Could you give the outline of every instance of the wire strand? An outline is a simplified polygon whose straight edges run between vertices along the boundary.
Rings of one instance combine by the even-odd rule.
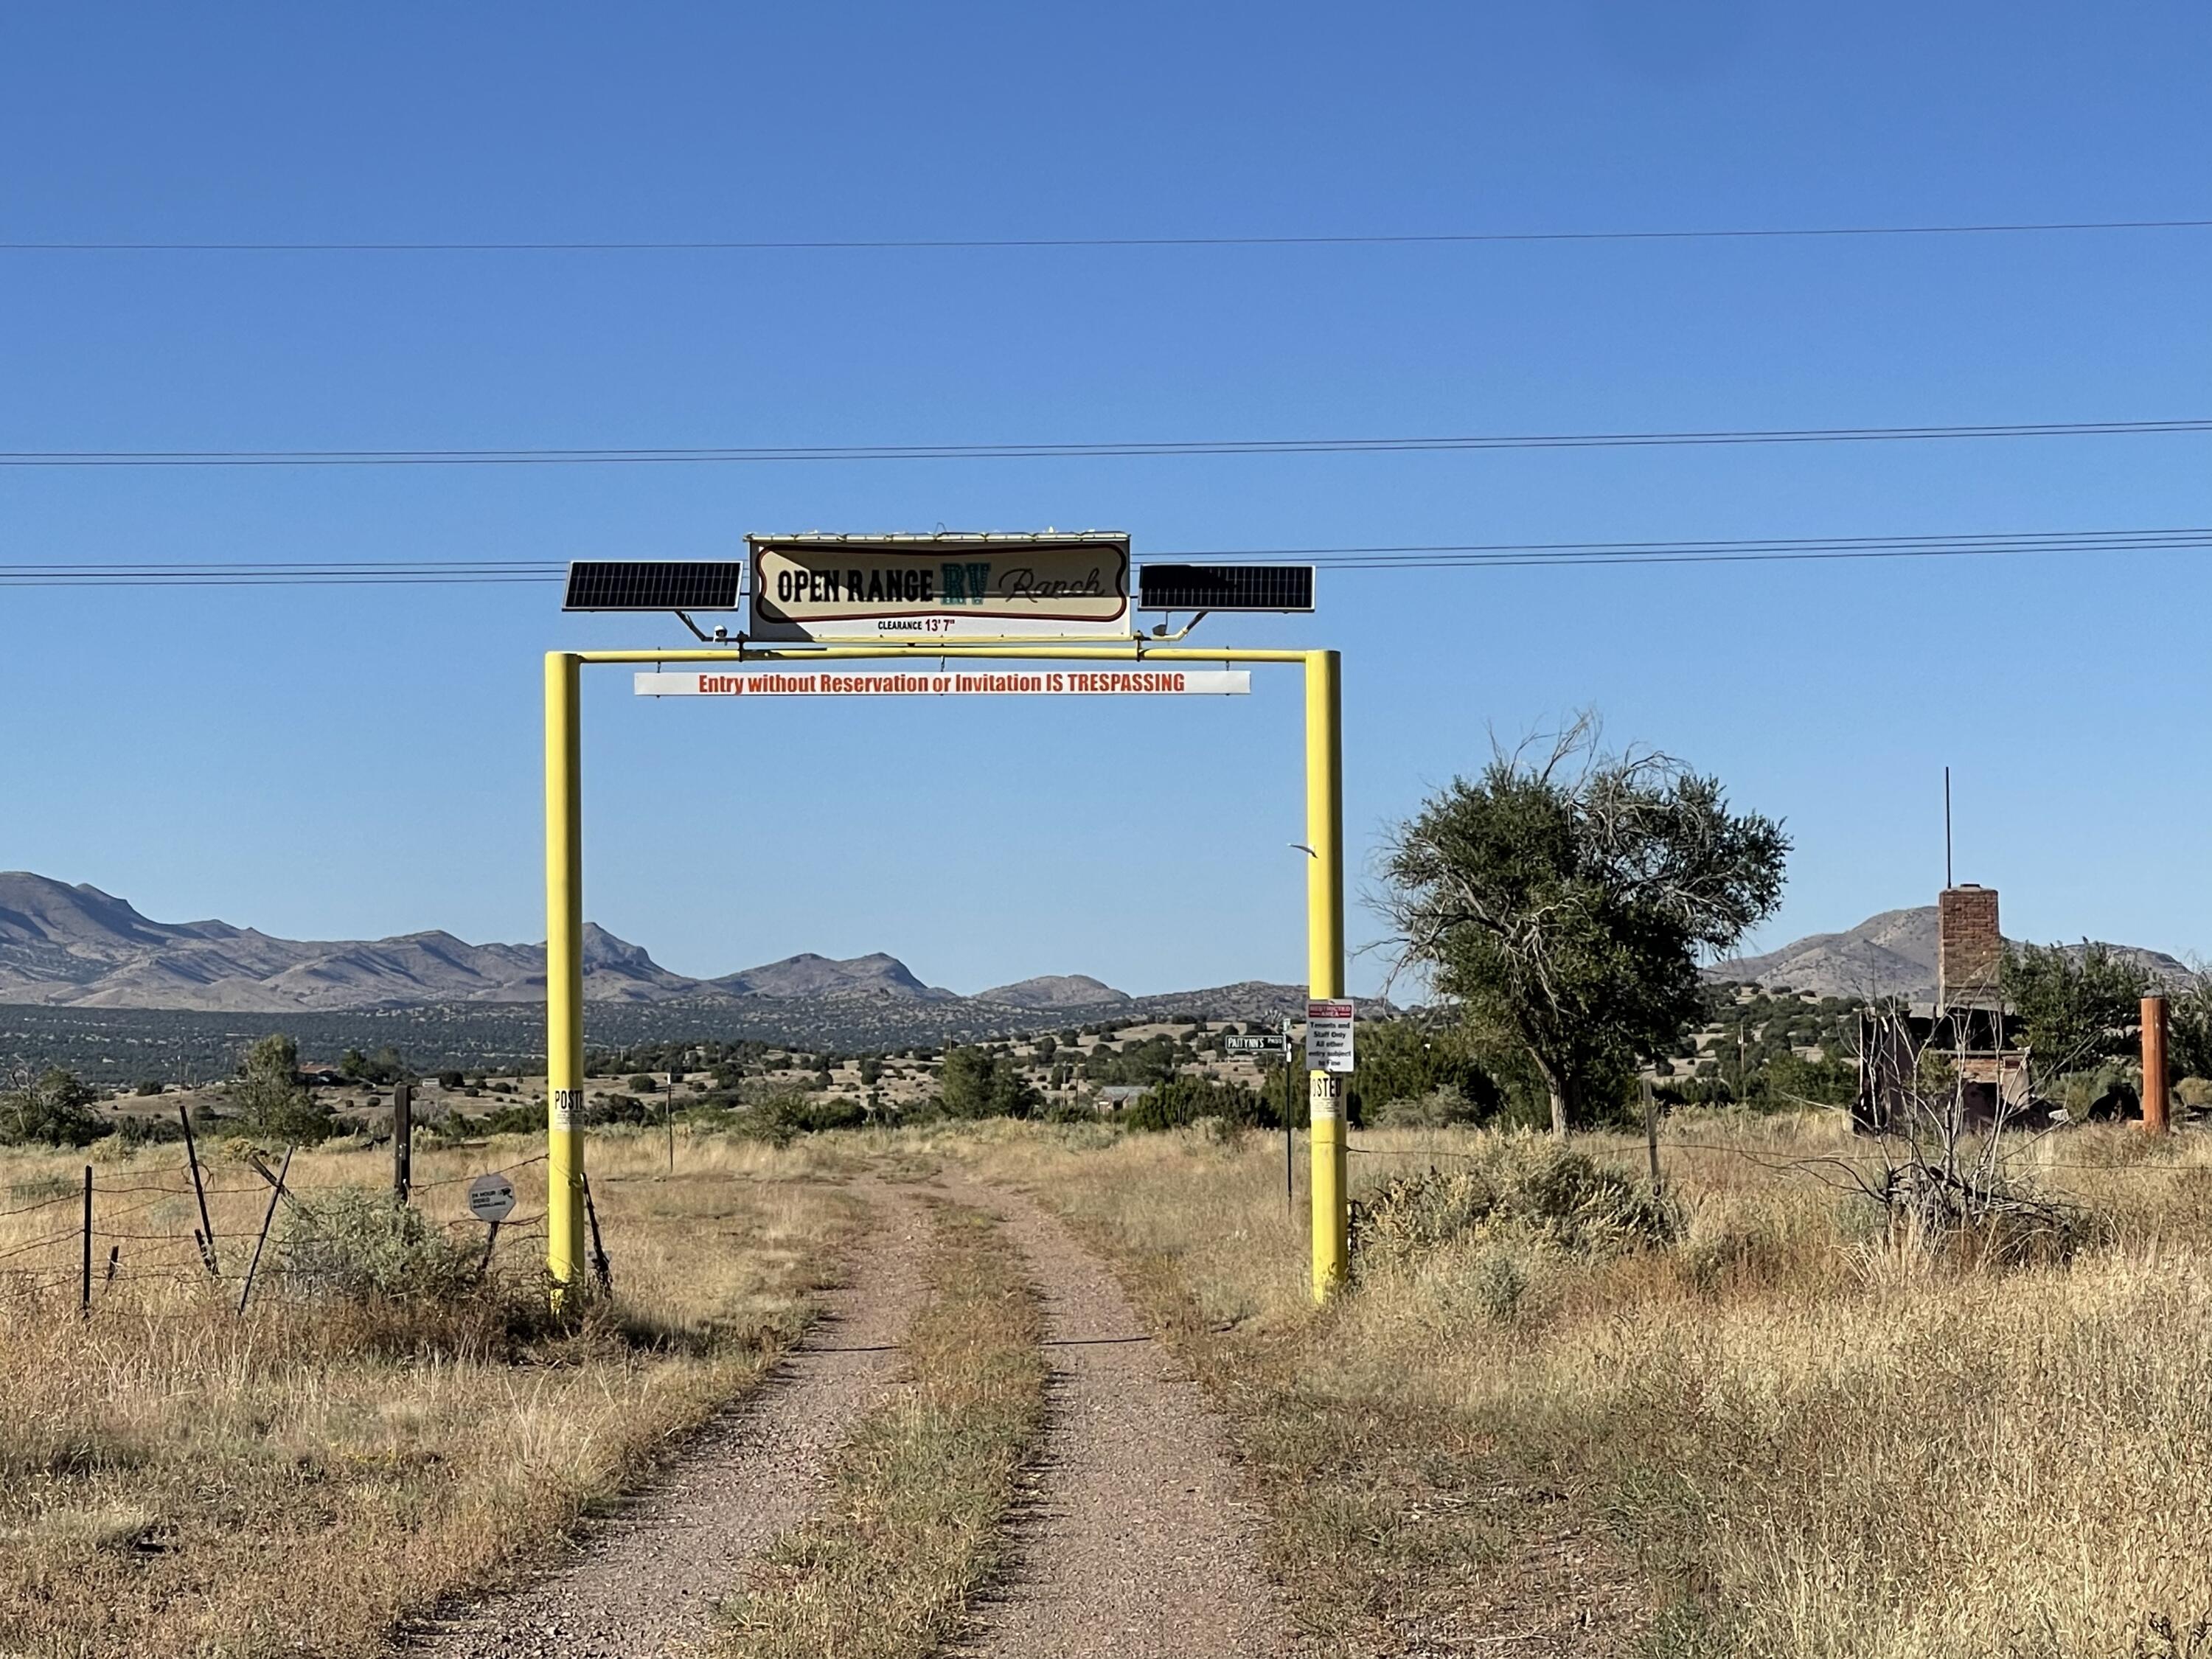
[[[1820,428],[1729,428],[1504,434],[1459,434],[1352,437],[753,447],[584,447],[170,450],[49,450],[0,452],[0,467],[128,466],[167,467],[661,465],[868,462],[904,460],[1105,459],[1481,452],[1510,450],[1814,444],[2196,434],[2212,431],[2212,416],[2160,419]]]
[[[1809,537],[1631,542],[1426,543],[1166,550],[1146,556],[1155,560],[1196,560],[1227,563],[1300,560],[1337,573],[1650,564],[1820,562],[2193,551],[2212,549],[2212,527],[1923,533],[1908,536]],[[545,584],[562,580],[566,566],[544,561],[474,562],[457,568],[481,573],[452,577],[438,561],[382,561],[370,569],[351,562],[92,562],[0,565],[0,587],[269,586],[486,581]]]
[[[1459,246],[1484,245],[1733,241],[2139,233],[2212,228],[2212,218],[2158,218],[2128,220],[2034,221],[1808,227],[1741,227],[1633,229],[1539,230],[1031,237],[682,240],[11,240],[0,243],[0,252],[21,253],[599,253],[831,252]]]

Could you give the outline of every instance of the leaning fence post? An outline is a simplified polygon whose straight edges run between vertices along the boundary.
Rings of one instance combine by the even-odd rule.
[[[1662,1190],[1662,1175],[1659,1154],[1657,1131],[1658,1120],[1655,1091],[1649,1078],[1642,1079],[1643,1101],[1650,1181],[1655,1194]]]
[[[188,1107],[181,1101],[178,1108],[202,1227],[195,1238],[199,1242],[202,1257],[211,1277],[220,1278],[214,1234],[208,1210],[202,1172],[198,1158]]]
[[[81,1315],[88,1316],[92,1293],[94,1166],[88,1164],[83,1168],[81,1292]]]
[[[609,1260],[602,1244],[599,1223],[586,1175],[581,1182],[581,1193],[590,1231],[592,1269],[603,1292],[611,1291],[611,1274]]]
[[[286,1155],[273,1181],[270,1198],[242,1286],[237,1311],[241,1315],[246,1311],[259,1261],[278,1204],[286,1195],[284,1183],[295,1148],[289,1146]]]

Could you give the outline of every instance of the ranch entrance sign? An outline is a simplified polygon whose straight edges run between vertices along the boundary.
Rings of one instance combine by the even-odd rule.
[[[750,639],[781,641],[929,641],[967,639],[1121,637],[1131,631],[1130,548],[1126,534],[1087,533],[1064,536],[997,535],[926,537],[750,537]]]

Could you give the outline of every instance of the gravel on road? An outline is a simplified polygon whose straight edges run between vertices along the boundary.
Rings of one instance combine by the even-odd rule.
[[[997,1659],[1268,1659],[1298,1650],[1261,1562],[1256,1508],[1243,1492],[1223,1432],[1198,1387],[1147,1331],[1107,1267],[1032,1200],[998,1189],[957,1186],[950,1195],[1000,1216],[1042,1289],[1051,1372],[1045,1451],[1015,1528],[1016,1568],[978,1613],[976,1632],[962,1651]]]
[[[701,1651],[711,1638],[715,1607],[732,1590],[745,1558],[810,1514],[822,1489],[825,1464],[854,1422],[887,1396],[897,1371],[900,1340],[925,1291],[920,1268],[927,1251],[928,1219],[915,1198],[880,1186],[865,1189],[878,1209],[873,1226],[852,1255],[845,1288],[823,1294],[824,1312],[765,1382],[686,1443],[658,1482],[635,1494],[534,1582],[416,1633],[406,1650],[429,1659],[665,1659]]]

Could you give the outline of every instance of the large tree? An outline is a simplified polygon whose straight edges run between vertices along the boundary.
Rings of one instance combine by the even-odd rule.
[[[1548,744],[1496,753],[1477,779],[1457,778],[1393,833],[1385,852],[1386,908],[1395,926],[1402,964],[1424,972],[1437,998],[1455,1006],[1478,1043],[1524,1056],[1548,1092],[1553,1130],[1562,1135],[1599,1098],[1624,1084],[1638,1056],[1668,1052],[1700,1012],[1698,958],[1726,951],[1778,903],[1790,842],[1778,823],[1758,814],[1732,814],[1720,782],[1660,753],[1604,753],[1594,717],[1583,716]]]

